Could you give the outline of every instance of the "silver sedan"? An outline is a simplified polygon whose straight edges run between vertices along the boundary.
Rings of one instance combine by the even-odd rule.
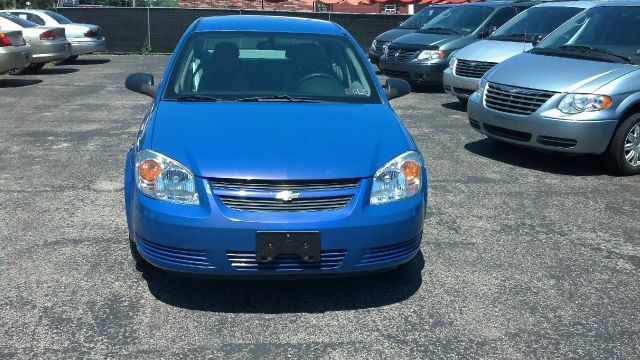
[[[15,10],[2,10],[1,12],[5,12],[22,18],[43,26],[48,26],[61,27],[65,29],[67,38],[71,44],[71,55],[68,60],[74,60],[80,55],[106,50],[106,41],[99,26],[88,24],[74,23],[65,17],[55,12],[46,10],[17,9]]]
[[[32,51],[31,46],[27,44],[22,35],[22,31],[4,31],[0,30],[0,75],[13,70],[26,68],[30,63],[32,58]]]
[[[33,55],[30,66],[26,70],[36,71],[42,68],[48,62],[59,61],[64,60],[71,55],[71,47],[70,42],[66,39],[64,28],[39,26],[27,20],[23,19],[7,14],[0,14],[0,29],[7,30],[21,30],[26,41],[33,48]]]

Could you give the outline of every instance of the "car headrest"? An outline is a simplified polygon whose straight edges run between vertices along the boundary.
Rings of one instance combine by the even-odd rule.
[[[320,49],[317,45],[309,43],[310,44],[303,44],[293,45],[288,48],[287,49],[285,54],[286,58],[293,60],[296,64],[301,65],[316,65],[321,63],[321,53]]]

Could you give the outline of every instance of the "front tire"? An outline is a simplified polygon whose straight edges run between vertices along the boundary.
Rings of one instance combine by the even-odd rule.
[[[605,163],[610,170],[620,175],[627,176],[640,174],[640,113],[629,116],[623,120],[619,127],[615,131],[608,148],[604,155]]]

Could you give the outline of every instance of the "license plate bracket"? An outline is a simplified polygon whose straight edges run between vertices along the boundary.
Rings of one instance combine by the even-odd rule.
[[[268,263],[273,261],[275,257],[281,254],[295,254],[299,256],[302,262],[312,263],[320,261],[321,250],[320,232],[316,231],[258,231],[256,237],[256,261],[259,263]]]

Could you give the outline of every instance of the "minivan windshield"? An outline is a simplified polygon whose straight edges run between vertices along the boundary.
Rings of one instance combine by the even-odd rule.
[[[450,7],[444,6],[428,6],[417,13],[413,15],[405,21],[397,28],[404,29],[418,29],[449,8]]]
[[[578,58],[598,61],[640,64],[640,13],[640,7],[634,6],[602,6],[592,8],[578,15],[564,24],[538,44],[531,52],[537,54]]]
[[[492,40],[508,41],[523,42],[533,42],[533,38],[543,37],[547,35],[572,17],[584,10],[584,8],[570,7],[546,6],[540,7],[533,7],[517,15],[502,26],[487,39]]]
[[[451,8],[436,17],[421,28],[418,32],[425,33],[437,33],[450,34],[467,35],[473,32],[496,10],[492,7],[473,5],[459,5]]]
[[[345,36],[275,32],[227,31],[192,32],[181,48],[170,73],[164,99],[178,101],[289,101],[312,102],[376,103],[381,102],[373,80],[359,52]]]
[[[60,24],[72,24],[72,21],[62,15],[61,15],[58,13],[50,11],[45,11],[45,13],[53,19]]]

